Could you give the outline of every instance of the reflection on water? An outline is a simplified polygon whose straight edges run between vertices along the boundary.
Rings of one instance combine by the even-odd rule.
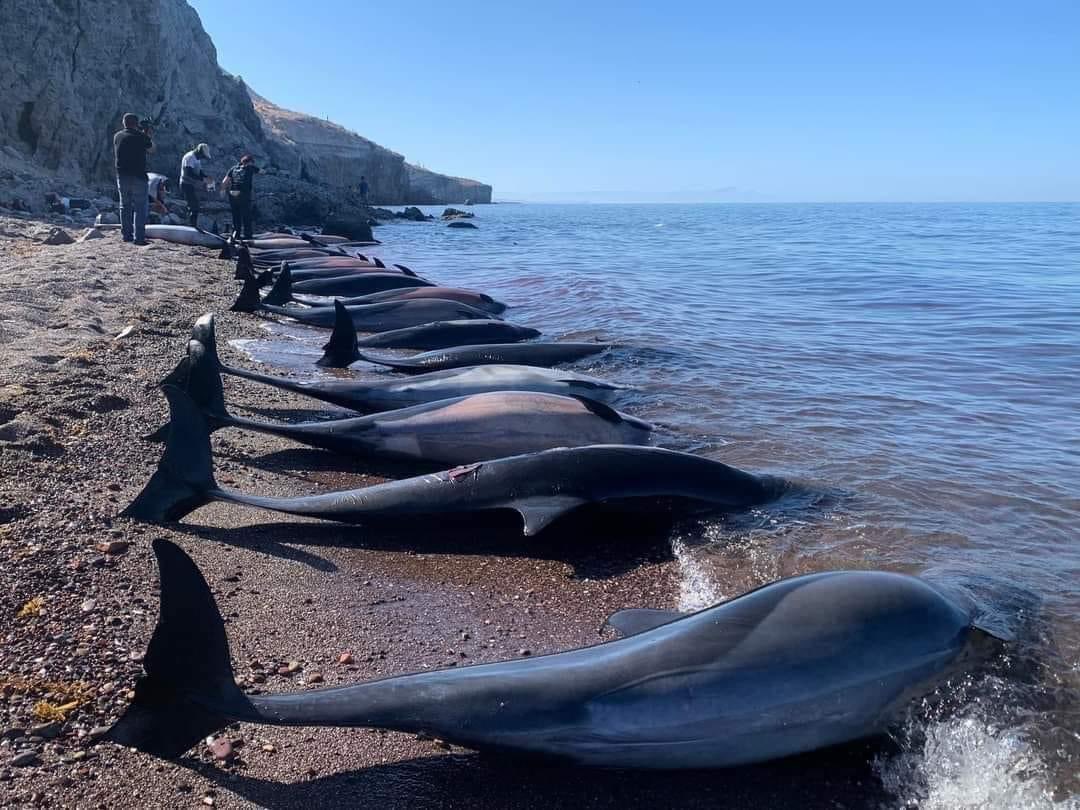
[[[878,769],[896,795],[927,807],[1042,806],[1052,785],[1060,795],[1075,789],[1080,762],[1080,540],[1080,218],[1080,205],[869,205],[489,206],[477,209],[479,230],[460,233],[439,226],[385,226],[375,254],[412,266],[437,282],[482,290],[512,305],[506,317],[557,338],[603,338],[620,347],[575,368],[635,388],[616,405],[668,428],[668,445],[693,450],[747,469],[790,477],[825,495],[808,508],[786,509],[703,526],[672,538],[682,586],[671,602],[689,609],[790,574],[833,568],[887,568],[960,582],[991,577],[1039,596],[1038,630],[1044,663],[1019,698],[1044,693],[1028,712],[1005,716],[994,701],[952,718],[924,722],[901,755]],[[245,347],[258,359],[311,375],[327,333],[296,326],[268,326],[273,339]],[[991,617],[1008,611],[986,590],[979,605]],[[387,373],[361,363],[352,374]]]

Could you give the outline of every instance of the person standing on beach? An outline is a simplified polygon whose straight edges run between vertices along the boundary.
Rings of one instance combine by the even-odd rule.
[[[233,239],[253,239],[252,205],[253,201],[253,177],[261,170],[255,165],[254,156],[247,154],[241,158],[239,163],[231,169],[222,181],[222,189],[228,193],[233,222]]]
[[[190,225],[198,229],[198,217],[200,206],[197,187],[201,185],[206,185],[209,177],[202,169],[202,161],[211,159],[210,151],[208,145],[202,142],[196,147],[183,155],[181,166],[181,174],[180,183],[182,192],[188,207]]]
[[[358,189],[362,203],[366,205],[368,202],[369,186],[365,176],[361,176]]]
[[[114,134],[114,153],[117,184],[120,200],[120,219],[123,242],[133,242],[138,245],[145,245],[145,227],[147,222],[149,205],[148,195],[147,154],[153,149],[152,132],[150,126],[140,127],[140,121],[137,115],[130,113],[123,115],[123,129]]]
[[[157,222],[159,217],[169,214],[165,199],[168,179],[165,175],[151,172],[148,176],[148,196],[149,212],[148,221]]]

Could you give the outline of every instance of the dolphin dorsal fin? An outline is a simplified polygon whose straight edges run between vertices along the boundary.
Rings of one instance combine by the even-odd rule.
[[[395,264],[394,267],[398,268],[402,273],[410,277],[417,277],[417,274],[409,268],[401,264]]]
[[[611,628],[624,637],[631,636],[651,630],[669,623],[683,617],[685,614],[672,610],[644,609],[624,609],[611,614],[605,622],[605,626]]]
[[[520,514],[524,522],[524,536],[534,536],[540,532],[561,516],[585,504],[586,500],[576,496],[568,495],[554,495],[528,497],[515,500],[510,505]]]

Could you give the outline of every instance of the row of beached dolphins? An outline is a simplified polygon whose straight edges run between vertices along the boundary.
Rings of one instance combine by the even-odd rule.
[[[271,233],[240,245],[178,227],[161,238],[221,248],[223,257],[235,259],[243,288],[233,310],[272,313],[333,331],[320,364],[341,367],[360,359],[405,373],[376,381],[348,379],[298,381],[227,366],[218,360],[212,315],[197,320],[184,359],[163,385],[171,420],[157,435],[167,446],[156,473],[124,514],[136,519],[172,522],[212,500],[362,525],[365,532],[420,519],[437,528],[451,515],[520,514],[525,536],[539,535],[560,517],[586,506],[684,513],[739,510],[775,499],[791,486],[783,480],[743,472],[705,457],[649,446],[651,426],[608,405],[621,386],[554,367],[605,350],[600,343],[528,342],[540,333],[499,318],[506,306],[484,293],[437,285],[406,268],[363,255],[368,246],[319,235]],[[550,757],[580,765],[664,769],[718,767],[768,760],[882,734],[918,698],[996,650],[997,640],[974,625],[974,606],[915,577],[879,571],[834,571],[787,578],[694,614],[642,609],[622,610],[607,620],[621,638],[568,652],[406,675],[349,686],[282,694],[245,695],[235,683],[223,624],[210,590],[191,559],[176,546],[161,539],[154,544],[161,575],[161,614],[132,704],[110,732],[114,741],[173,758],[232,721],[274,724],[372,727],[429,734],[477,750]],[[210,433],[227,426],[262,431],[358,458],[390,460],[425,473],[354,490],[285,498],[255,496],[221,488],[214,482]],[[268,423],[229,415],[223,396],[222,372],[312,397],[358,412],[354,417],[295,424]],[[360,353],[370,347],[426,350],[406,359]]]

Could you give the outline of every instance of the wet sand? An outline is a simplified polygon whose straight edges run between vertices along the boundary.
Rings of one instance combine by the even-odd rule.
[[[236,677],[246,691],[287,691],[555,651],[598,642],[605,616],[622,607],[673,607],[678,590],[666,527],[594,517],[562,524],[539,540],[523,538],[517,525],[377,531],[312,522],[218,503],[199,510],[179,524],[155,527],[115,517],[151,476],[161,448],[140,438],[161,423],[166,409],[156,385],[180,358],[194,320],[206,311],[218,312],[218,346],[225,362],[248,366],[227,341],[264,335],[259,317],[226,312],[236,290],[231,264],[202,249],[156,243],[144,249],[122,244],[115,233],[93,242],[51,247],[33,241],[42,224],[4,220],[0,240],[0,472],[0,613],[0,805],[70,807],[257,807],[368,806],[395,807],[864,807],[898,803],[884,795],[871,767],[875,746],[858,746],[766,766],[711,773],[645,774],[588,771],[494,759],[413,735],[358,729],[293,729],[239,724],[223,731],[235,755],[223,762],[201,744],[180,762],[168,762],[96,741],[128,702],[157,614],[157,573],[149,543],[162,536],[186,548],[210,582],[227,625]],[[271,437],[230,430],[213,437],[218,482],[254,494],[299,494],[371,483],[378,471]],[[226,376],[226,401],[240,414],[324,413],[319,403]],[[24,750],[37,753],[30,765],[12,764]],[[64,718],[49,722],[49,710],[64,706]]]

